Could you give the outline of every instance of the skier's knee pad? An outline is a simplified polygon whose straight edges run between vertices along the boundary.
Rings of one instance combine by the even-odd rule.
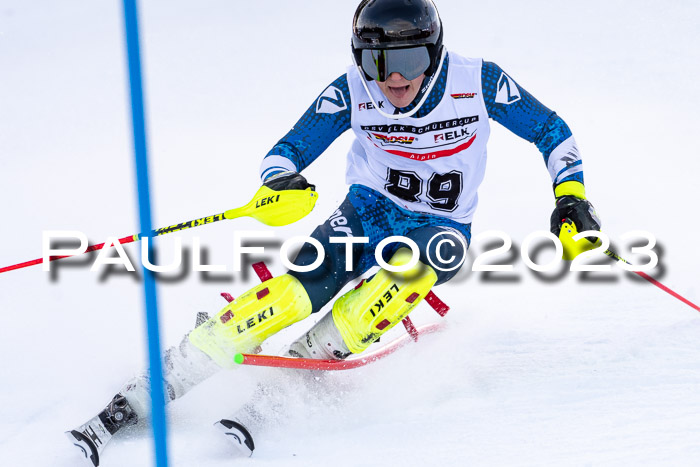
[[[307,293],[296,277],[286,274],[266,281],[245,293],[224,308],[214,317],[205,322],[190,333],[189,338],[191,343],[208,355],[221,367],[230,368],[234,366],[235,353],[251,351],[269,337],[284,328],[311,315],[311,303]]]
[[[334,303],[332,312],[333,320],[347,347],[353,353],[360,353],[387,331],[406,317],[415,306],[425,297],[437,280],[437,276],[432,267],[425,265],[419,261],[413,268],[403,272],[390,272],[383,269],[359,287],[345,294]],[[392,257],[388,264],[395,266],[408,264],[412,256],[411,250],[402,247]]]

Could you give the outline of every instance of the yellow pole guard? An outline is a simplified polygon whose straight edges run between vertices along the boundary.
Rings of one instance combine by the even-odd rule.
[[[563,253],[562,258],[567,261],[570,261],[583,252],[591,250],[601,245],[601,241],[600,238],[596,238],[596,242],[592,243],[585,238],[582,238],[577,241],[573,241],[573,237],[578,234],[578,230],[573,222],[564,222],[559,233],[559,240],[561,241],[563,248]]]
[[[251,201],[244,206],[226,211],[223,216],[227,219],[232,219],[245,216],[251,217],[268,226],[284,226],[296,222],[306,216],[312,211],[318,199],[318,193],[308,188],[304,190],[287,190],[275,191],[266,186],[262,186],[256,193]]]

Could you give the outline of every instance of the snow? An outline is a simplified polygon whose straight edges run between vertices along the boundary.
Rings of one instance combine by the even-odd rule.
[[[526,269],[518,256],[503,256],[517,265],[509,280],[467,270],[436,292],[453,308],[447,316],[448,329],[373,365],[321,377],[247,367],[217,375],[169,407],[169,447],[172,466],[447,465],[698,465],[700,450],[700,314],[656,288],[615,268],[601,280],[570,274],[545,280]],[[696,83],[700,68],[699,5],[692,2],[589,2],[578,4],[549,1],[468,2],[439,0],[448,48],[494,61],[570,124],[583,155],[588,195],[603,220],[603,228],[623,255],[641,261],[620,238],[626,231],[646,230],[658,237],[661,265],[652,275],[696,303],[700,300],[696,177],[700,169],[696,138],[700,104]],[[163,226],[220,212],[244,203],[258,187],[258,160],[349,62],[349,27],[356,2],[141,1],[141,25],[148,122],[154,225]],[[0,7],[0,194],[4,224],[0,230],[0,267],[40,257],[44,230],[80,230],[94,242],[138,232],[120,2],[28,2],[5,0]],[[0,388],[0,457],[7,466],[75,466],[81,461],[62,433],[95,415],[127,379],[146,365],[141,286],[131,273],[89,270],[95,255],[56,264],[51,274],[37,266],[2,274],[0,284],[2,384]],[[505,230],[517,249],[530,232],[547,229],[552,203],[549,178],[536,148],[493,124],[487,177],[481,188],[474,232]],[[227,264],[228,272],[202,276],[187,269],[158,283],[162,341],[173,346],[193,325],[197,311],[217,312],[225,303],[218,292],[239,294],[257,281],[251,272],[232,273],[232,238],[234,230],[268,229],[247,218],[201,227],[180,234],[186,247],[199,235],[212,264]],[[308,233],[329,215],[345,196],[342,167],[351,138],[345,134],[305,173],[321,194],[315,211],[300,223],[274,230],[278,240]],[[232,414],[251,397],[258,382],[277,390],[261,408],[269,417],[256,438],[257,450],[251,459],[232,459],[233,450],[211,424]],[[102,459],[104,467],[152,465],[150,429],[139,426],[113,442]],[[264,349],[274,353],[308,328],[316,316],[273,337]],[[270,243],[264,257],[275,275],[285,270]],[[416,324],[440,319],[425,304],[413,314]],[[159,238],[164,263],[169,259],[173,239]],[[137,261],[140,249],[131,244],[126,251]],[[474,243],[471,260],[484,248]]]

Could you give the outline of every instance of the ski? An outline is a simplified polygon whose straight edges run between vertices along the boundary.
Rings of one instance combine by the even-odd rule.
[[[106,444],[112,437],[104,428],[98,420],[94,419],[87,423],[83,431],[78,431],[81,429],[71,430],[65,433],[69,440],[79,449],[83,456],[88,461],[85,465],[90,463],[94,466],[98,466],[100,455]],[[102,437],[96,433],[95,427],[97,427]]]
[[[434,333],[444,328],[444,323],[435,323],[422,326],[415,329],[416,335],[405,334],[372,352],[351,357],[344,360],[334,360],[301,358],[254,354],[244,354],[240,353],[235,356],[234,361],[239,364],[246,365],[298,369],[332,371],[354,369],[377,361],[397,351],[416,337]]]
[[[214,424],[215,427],[224,433],[242,455],[248,457],[252,456],[255,447],[253,439],[251,435],[244,425],[234,420],[222,419]]]
[[[83,425],[76,429],[65,432],[70,441],[79,449],[86,461],[85,465],[99,466],[100,458],[102,452],[112,437],[112,435],[98,415]]]

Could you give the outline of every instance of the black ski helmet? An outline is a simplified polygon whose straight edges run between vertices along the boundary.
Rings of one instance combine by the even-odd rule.
[[[428,76],[434,74],[438,66],[443,47],[442,42],[443,36],[442,23],[436,8],[432,0],[363,0],[358,6],[353,19],[352,50],[356,64],[362,69],[362,49],[375,49],[386,50],[426,46],[430,59],[430,63],[424,74]],[[371,80],[370,76],[365,73],[366,77]]]

